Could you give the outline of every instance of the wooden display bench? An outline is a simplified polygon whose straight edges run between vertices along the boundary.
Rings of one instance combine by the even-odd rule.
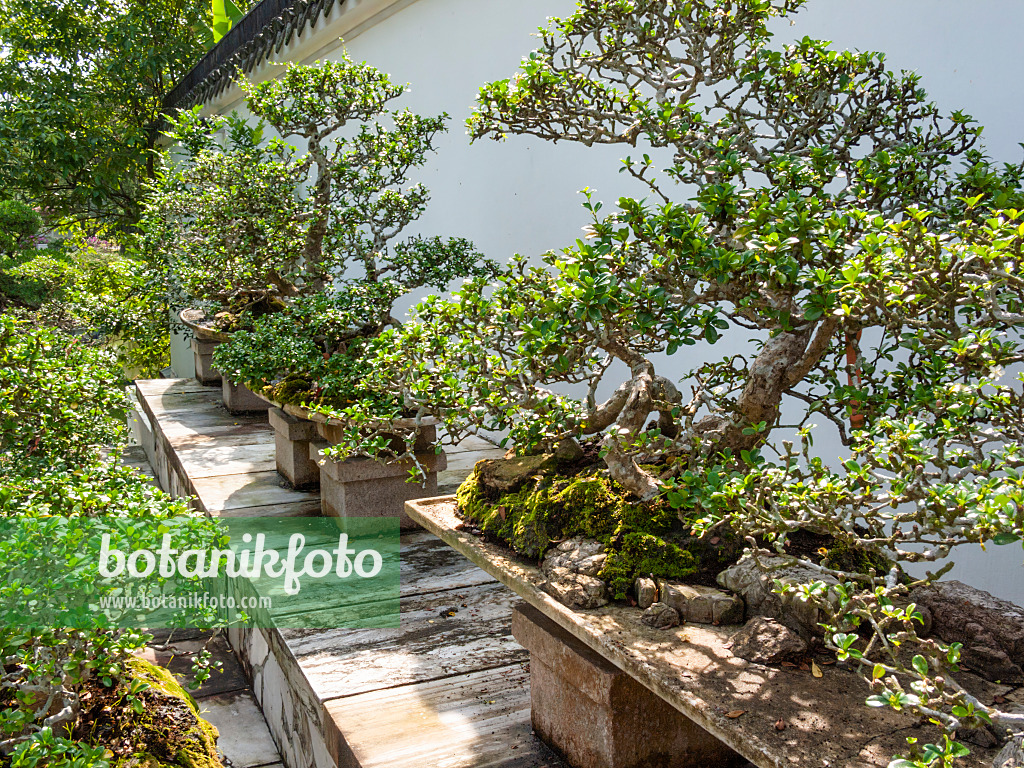
[[[764,666],[735,657],[729,649],[734,627],[689,624],[664,631],[643,626],[639,609],[615,603],[593,610],[568,609],[541,589],[544,579],[536,565],[525,563],[507,549],[460,530],[453,496],[407,502],[407,514],[414,520],[520,596],[527,603],[513,615],[513,633],[531,652],[532,719],[536,731],[577,768],[710,767],[734,765],[740,756],[762,768],[885,768],[895,754],[907,752],[906,736],[917,736],[922,744],[939,738],[938,732],[898,713],[864,706],[868,688],[852,671],[821,661],[822,678],[796,668]],[[972,746],[972,755],[963,765],[990,768],[995,750]],[[1006,691],[971,676],[963,681],[976,688],[976,695],[989,696]]]

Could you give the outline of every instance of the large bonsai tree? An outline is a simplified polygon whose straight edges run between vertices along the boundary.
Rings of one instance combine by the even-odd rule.
[[[959,111],[945,117],[926,97],[916,74],[888,72],[880,54],[842,52],[810,38],[782,48],[770,48],[769,20],[797,11],[803,0],[677,3],[666,0],[582,0],[573,16],[552,20],[516,76],[484,87],[469,129],[475,138],[527,134],[553,141],[618,144],[651,150],[625,159],[624,170],[648,188],[646,199],[621,198],[611,214],[588,197],[585,207],[593,214],[588,237],[536,266],[517,259],[496,283],[470,282],[451,299],[429,299],[381,351],[376,374],[404,392],[407,407],[444,417],[453,437],[462,429],[506,429],[523,455],[596,438],[608,475],[639,501],[664,500],[698,536],[726,529],[745,540],[758,563],[769,553],[840,582],[828,595],[823,582],[804,586],[802,596],[827,612],[829,645],[860,668],[873,688],[870,703],[920,712],[949,730],[989,723],[1020,730],[1024,719],[974,699],[954,681],[958,647],[916,637],[920,617],[902,596],[914,583],[898,563],[941,561],[960,543],[1018,541],[1022,532],[1021,385],[1006,369],[1023,360],[1024,285],[1018,276],[1023,236],[1021,166],[996,167],[977,146],[981,128]],[[799,528],[829,535],[835,542],[888,559],[891,568],[872,556],[846,569],[790,550],[789,537]],[[718,344],[730,339],[729,355],[689,372],[680,388],[659,361],[686,346]],[[814,421],[829,423],[842,445],[843,459],[812,449]],[[923,765],[964,750],[949,740],[913,758]]]

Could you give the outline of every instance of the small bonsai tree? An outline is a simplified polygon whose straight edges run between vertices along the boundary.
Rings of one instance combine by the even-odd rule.
[[[519,454],[537,454],[596,441],[607,476],[654,515],[668,503],[691,532],[706,542],[722,536],[745,545],[757,563],[801,564],[838,584],[828,591],[823,580],[800,590],[827,615],[827,644],[860,669],[872,688],[871,705],[913,710],[952,731],[991,724],[1020,731],[1024,718],[975,699],[954,681],[959,648],[919,636],[920,616],[905,595],[916,581],[899,564],[939,562],[960,544],[1018,542],[1023,531],[1021,385],[1006,369],[1024,360],[1024,283],[1017,276],[1024,233],[1020,166],[995,167],[977,146],[981,129],[960,111],[945,117],[928,101],[916,74],[889,72],[880,54],[841,52],[808,37],[781,49],[770,48],[769,19],[797,11],[803,0],[688,3],[582,0],[573,16],[552,20],[516,77],[484,86],[469,128],[475,138],[527,134],[547,140],[651,147],[650,153],[625,158],[623,170],[648,188],[647,199],[622,198],[609,215],[588,194],[586,206],[592,217],[587,238],[535,265],[517,259],[495,284],[471,280],[451,299],[431,299],[417,307],[416,321],[390,333],[373,364],[378,388],[403,394],[407,409],[443,418],[454,440],[466,429],[507,429]],[[729,354],[685,375],[686,394],[662,369],[661,357],[698,344],[713,345],[734,338]],[[859,554],[840,563],[790,548],[797,530],[818,533]],[[812,449],[814,420],[830,422],[846,453],[838,462]],[[900,765],[927,765],[938,755],[953,759],[965,749],[948,738]],[[373,449],[377,436],[354,416],[350,451]],[[523,526],[509,522],[503,529],[514,544]],[[671,157],[660,170],[654,157]]]
[[[306,67],[289,66],[280,79],[246,87],[251,108],[285,137],[302,137],[309,149],[303,166],[311,171],[303,238],[297,262],[306,270],[294,291],[298,296],[285,311],[258,321],[250,333],[240,333],[216,351],[215,363],[224,374],[278,400],[327,412],[348,406],[361,391],[380,407],[391,400],[365,388],[365,345],[387,327],[400,324],[391,311],[396,300],[405,293],[425,286],[442,290],[455,278],[493,273],[493,267],[466,239],[399,235],[424,212],[430,194],[422,184],[407,185],[410,171],[423,165],[447,116],[424,118],[407,111],[385,111],[385,106],[405,91],[369,65],[354,65],[347,57],[341,62]],[[354,118],[363,121],[354,135],[328,139]],[[393,404],[383,410],[392,416]]]

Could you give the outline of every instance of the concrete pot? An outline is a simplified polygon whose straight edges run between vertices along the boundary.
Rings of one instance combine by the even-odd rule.
[[[406,483],[412,460],[391,465],[364,458],[354,458],[339,462],[324,456],[324,450],[340,441],[340,422],[291,404],[274,403],[268,417],[275,431],[276,462],[278,471],[294,488],[321,488],[322,513],[327,516],[393,516],[401,518],[403,529],[416,527],[404,512],[404,501],[437,495],[437,473],[447,468],[447,456],[435,452],[436,437],[436,422],[432,419],[420,420],[420,431],[415,447],[417,461],[427,470],[426,484]],[[414,426],[412,419],[395,422],[396,428]]]
[[[215,386],[221,384],[222,378],[220,372],[213,366],[212,359],[213,352],[218,345],[230,339],[230,334],[216,331],[202,323],[206,318],[205,310],[197,309],[184,309],[179,314],[179,319],[193,334],[191,344],[195,359],[195,378],[202,384],[209,386]]]

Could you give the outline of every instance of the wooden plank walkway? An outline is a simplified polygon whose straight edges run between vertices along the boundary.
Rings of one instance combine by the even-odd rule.
[[[249,677],[287,768],[565,768],[562,762],[533,736],[530,723],[528,655],[509,634],[514,594],[428,532],[419,531],[402,534],[400,629],[327,630],[320,629],[232,630],[228,637]],[[319,515],[319,493],[288,489],[273,468],[273,432],[263,415],[234,417],[221,405],[219,389],[204,387],[191,379],[136,381],[142,431],[152,430],[151,460],[162,486],[175,495],[191,497],[196,508],[212,516]],[[479,459],[500,456],[504,451],[479,438],[472,438],[449,451],[449,469],[438,477],[441,492],[452,492]],[[310,605],[311,624],[318,606]]]

